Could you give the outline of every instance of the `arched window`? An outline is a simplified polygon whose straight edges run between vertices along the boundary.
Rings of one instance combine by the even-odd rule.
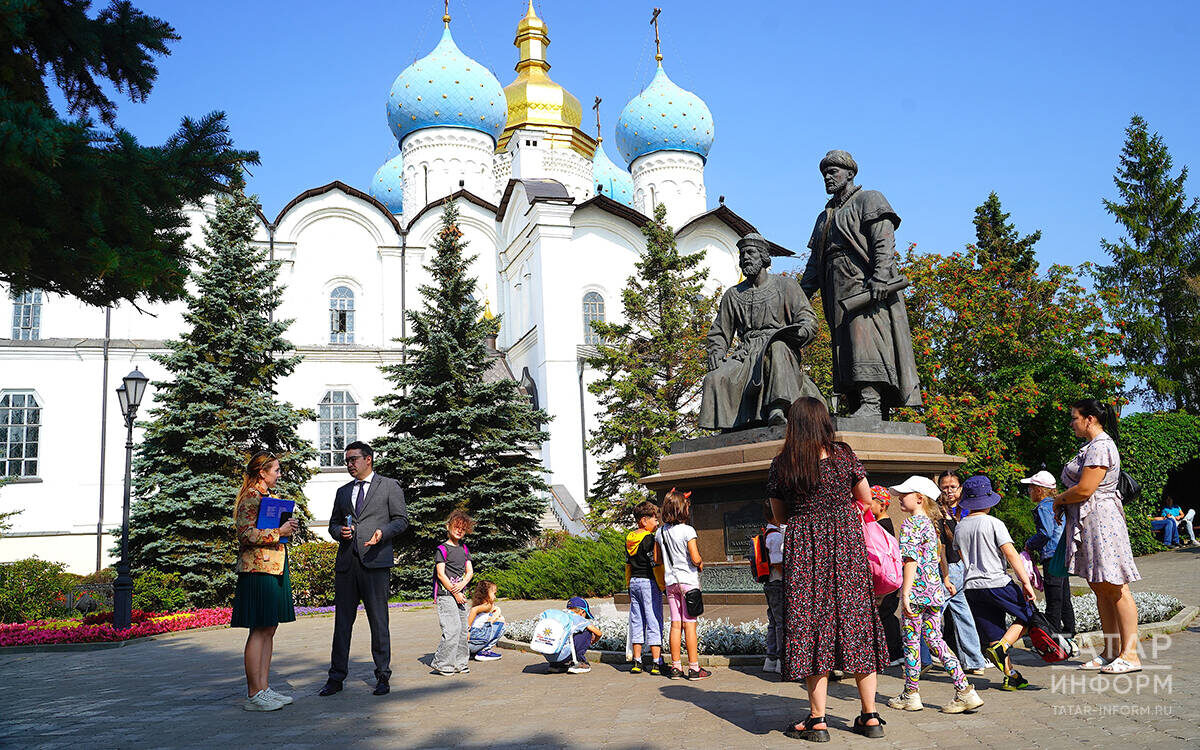
[[[32,290],[13,296],[13,309],[12,340],[40,340],[40,310],[42,303],[42,292],[38,290]]]
[[[357,405],[349,391],[331,390],[326,392],[319,405],[318,412],[319,438],[319,461],[322,468],[345,466],[344,453],[346,445],[357,440]]]
[[[597,292],[593,291],[585,294],[582,303],[582,310],[584,330],[584,345],[597,346],[602,342],[601,336],[591,327],[593,322],[605,322],[605,303],[602,295]]]
[[[37,477],[38,473],[40,418],[40,407],[34,394],[30,391],[1,391],[0,396],[0,476],[27,477]]]
[[[330,294],[330,343],[339,344],[347,344],[354,343],[354,292],[347,286],[338,286]]]

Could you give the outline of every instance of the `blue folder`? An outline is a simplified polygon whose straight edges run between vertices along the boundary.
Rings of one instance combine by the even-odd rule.
[[[265,496],[261,500],[256,525],[257,529],[277,529],[293,515],[295,508],[295,501]],[[290,542],[290,537],[282,537],[279,542],[286,543]]]

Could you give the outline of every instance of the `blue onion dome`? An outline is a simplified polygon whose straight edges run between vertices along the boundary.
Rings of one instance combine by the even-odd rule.
[[[660,63],[653,79],[643,91],[626,105],[619,118],[616,130],[617,149],[629,165],[639,157],[654,152],[671,150],[695,153],[705,160],[713,142],[715,128],[710,110],[697,95],[681,88],[670,80]]]
[[[592,163],[594,184],[597,194],[601,194],[626,205],[632,207],[633,191],[633,182],[630,173],[625,169],[616,165],[608,156],[599,138]]]
[[[383,164],[376,172],[372,180],[369,192],[371,196],[377,199],[393,214],[402,214],[403,176],[403,166],[402,155],[397,155]]]
[[[482,131],[497,140],[506,125],[507,101],[500,83],[485,66],[462,53],[454,42],[447,23],[440,42],[428,55],[404,69],[392,84],[387,103],[388,123],[399,144],[413,131],[433,127],[460,127]]]

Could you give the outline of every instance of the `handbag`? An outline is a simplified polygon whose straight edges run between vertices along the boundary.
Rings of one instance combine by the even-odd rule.
[[[684,596],[684,603],[686,612],[689,617],[696,618],[703,613],[704,607],[702,593],[698,587],[687,591]],[[668,564],[673,568],[674,566],[669,543],[663,543],[662,547],[667,556]],[[669,527],[663,529],[665,537],[669,531]],[[665,542],[670,540],[663,539]]]
[[[1140,484],[1127,472],[1121,469],[1118,479],[1118,489],[1123,504],[1135,503],[1140,497],[1141,493],[1141,489]]]

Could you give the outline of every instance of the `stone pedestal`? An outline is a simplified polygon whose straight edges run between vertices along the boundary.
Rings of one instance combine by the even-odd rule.
[[[747,561],[751,539],[764,525],[762,505],[766,498],[765,481],[771,462],[782,449],[784,426],[753,429],[673,443],[670,454],[660,460],[659,473],[643,478],[640,482],[657,493],[660,499],[672,487],[691,492],[692,524],[697,529],[699,550],[705,562],[701,585],[705,591],[722,592],[760,591],[762,586],[752,579]],[[836,439],[848,443],[863,463],[872,484],[895,485],[914,474],[930,476],[963,464],[964,458],[946,454],[941,440],[927,435],[923,424],[852,420],[836,418]],[[902,514],[894,503],[890,512],[898,529]]]

